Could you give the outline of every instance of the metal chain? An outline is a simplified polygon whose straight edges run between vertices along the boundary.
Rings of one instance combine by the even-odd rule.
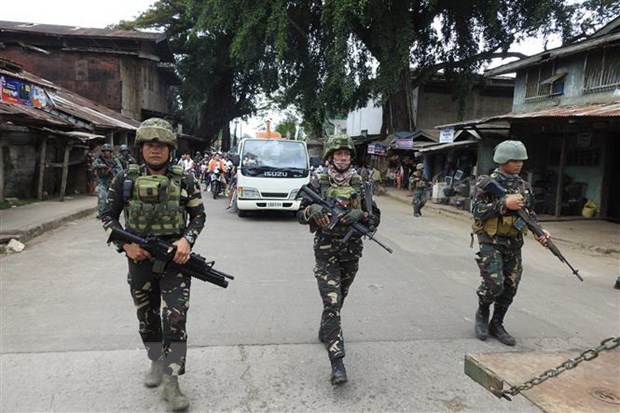
[[[600,345],[597,347],[589,349],[583,352],[576,358],[567,360],[555,368],[546,371],[540,375],[529,380],[520,385],[513,386],[506,390],[503,390],[501,396],[509,400],[508,394],[514,396],[520,393],[544,382],[549,378],[556,377],[567,370],[573,369],[583,361],[589,361],[594,359],[603,351],[609,351],[620,346],[620,337],[611,337],[602,341]]]

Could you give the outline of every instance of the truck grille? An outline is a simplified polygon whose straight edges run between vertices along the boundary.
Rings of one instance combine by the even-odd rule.
[[[261,192],[261,196],[264,198],[281,198],[285,199],[288,198],[288,193],[275,193]]]

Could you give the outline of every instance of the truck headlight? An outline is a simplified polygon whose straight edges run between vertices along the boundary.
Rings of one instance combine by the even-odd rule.
[[[246,199],[259,199],[260,195],[257,189],[249,187],[238,187],[237,190],[239,198]]]
[[[294,200],[297,196],[299,192],[299,189],[292,190],[288,198],[290,200]]]

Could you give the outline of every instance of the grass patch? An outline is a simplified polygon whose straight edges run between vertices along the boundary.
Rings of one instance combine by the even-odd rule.
[[[0,202],[0,210],[7,209],[14,207],[17,207],[30,204],[39,201],[36,199],[21,199],[13,200],[9,201],[5,199],[4,201]]]

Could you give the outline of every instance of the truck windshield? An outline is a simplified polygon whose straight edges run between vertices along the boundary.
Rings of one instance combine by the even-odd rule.
[[[255,140],[248,140],[244,142],[241,155],[241,172],[245,175],[252,176],[300,178],[308,175],[308,157],[306,147],[302,142],[294,141],[268,140],[259,139]]]

